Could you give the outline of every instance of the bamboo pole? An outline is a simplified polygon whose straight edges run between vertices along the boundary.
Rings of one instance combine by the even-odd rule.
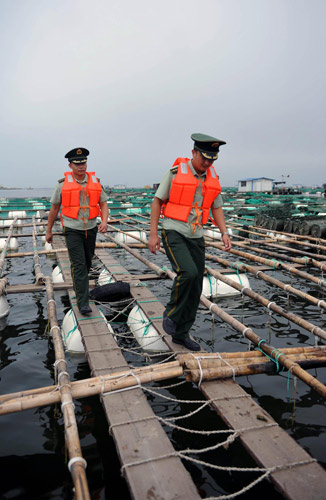
[[[292,248],[291,247],[291,252],[300,255],[308,256],[316,259],[321,258],[319,259],[324,259],[325,256],[319,255],[315,253],[305,251]],[[268,241],[259,241],[259,244],[268,246],[272,248],[275,248],[284,250],[284,246]],[[256,242],[256,240],[249,240],[249,244],[251,242]]]
[[[257,241],[253,240],[248,241],[248,246],[250,243],[250,250],[256,253],[271,256],[275,259],[276,258],[283,260],[287,260],[288,261],[299,264],[304,265],[310,264],[312,259],[307,257],[303,257],[297,258],[299,257],[294,257],[278,253],[274,251],[269,251],[265,248],[263,249],[252,246],[251,242],[255,241],[253,242],[257,243]],[[241,248],[246,248],[247,250],[247,244],[244,242],[238,242],[233,245],[238,246]]]
[[[136,251],[131,249],[129,246],[122,242],[118,244],[127,251],[154,271],[158,276],[162,277],[166,277],[166,271],[161,268],[147,259],[141,255]],[[107,235],[104,235],[108,238],[113,241],[115,240],[111,237],[112,236]]]
[[[178,362],[178,366],[166,368],[164,366],[159,370],[148,371],[139,372],[138,374],[132,375],[130,370],[123,375],[118,376],[114,374],[110,376],[103,376],[101,380],[93,381],[93,379],[89,379],[83,383],[71,383],[71,392],[72,398],[77,399],[94,395],[107,393],[131,387],[139,387],[138,381],[142,384],[178,377],[183,375],[183,369]],[[53,404],[60,401],[60,392],[51,388],[53,390],[35,394],[16,398],[5,401],[0,404],[0,415],[23,411],[29,409],[41,406]]]
[[[287,271],[291,273],[313,282],[321,286],[326,288],[326,280],[321,279],[313,276],[305,272],[299,270],[292,266],[286,264],[279,261],[264,259],[254,256],[248,252],[244,252],[238,251],[232,248],[228,251],[234,255],[238,255],[249,260],[257,262],[269,266],[273,268],[277,268],[281,267]],[[216,243],[210,243],[209,241],[209,246],[212,246],[221,250],[223,250],[223,245]]]
[[[231,268],[245,272],[249,272],[257,278],[261,279],[278,287],[289,293],[291,293],[323,309],[326,309],[326,301],[320,300],[313,296],[295,288],[288,284],[286,284],[268,275],[262,271],[258,270],[249,265],[237,262],[235,263],[225,259],[206,253],[205,258],[209,260],[215,261],[227,267],[231,267]]]
[[[311,259],[311,264],[312,262],[313,266],[318,267],[320,270],[325,271],[326,271],[326,264],[323,263],[315,260],[316,259]],[[325,259],[326,261],[326,258]]]
[[[233,248],[229,249],[229,253],[240,256],[249,260],[268,266],[272,268],[278,268],[282,265],[279,261],[268,259],[264,259],[260,257],[256,256],[253,255],[247,252],[240,251]],[[207,241],[207,239],[205,236],[205,242],[207,246],[211,246],[220,250],[223,250],[223,245],[221,244]]]
[[[124,377],[130,375],[132,371],[133,375],[138,375],[143,373],[160,371],[163,365],[165,370],[172,368],[180,367],[180,361],[172,361],[169,362],[142,367],[124,370],[122,371],[116,372],[101,376],[93,377],[72,382],[71,383],[71,388],[74,389],[75,387],[87,385],[87,386],[92,387],[93,384],[101,384],[103,381],[103,379],[108,380],[114,380],[120,377]],[[9,394],[0,395],[0,404],[11,399],[33,396],[52,392],[56,390],[56,386],[51,385],[51,386],[42,387],[40,388],[27,390]],[[86,394],[87,396],[91,394]]]
[[[262,364],[267,363],[271,361],[267,356],[263,357],[252,356],[252,357],[235,358],[225,359],[224,360],[222,356],[218,358],[210,357],[206,358],[204,355],[201,357],[196,357],[191,359],[187,359],[185,363],[185,367],[190,370],[195,370],[200,368],[222,368],[228,366],[252,366],[258,364]],[[326,362],[326,352],[322,353],[315,352],[317,353],[308,353],[286,354],[288,358],[296,361],[305,360],[321,360]],[[284,350],[279,350],[280,355]]]
[[[305,371],[300,366],[285,355],[281,356],[277,359],[277,351],[273,346],[268,345],[266,341],[254,333],[252,329],[246,326],[225,312],[215,304],[202,295],[200,301],[200,302],[212,312],[218,316],[227,323],[231,325],[234,329],[240,332],[247,338],[262,349],[266,353],[273,358],[278,360],[279,363],[315,390],[324,397],[326,397],[326,386]]]
[[[33,247],[34,263],[35,281],[37,285],[44,284],[45,279],[41,269],[40,259],[38,254],[37,247],[37,242],[35,221],[35,217],[33,214],[32,220],[34,224],[33,229]]]
[[[201,359],[203,358],[208,359],[210,358],[219,359],[220,356],[224,359],[231,359],[254,358],[264,358],[265,354],[261,351],[257,350],[249,350],[251,351],[231,352],[208,352],[200,353],[200,352],[188,354],[178,355],[178,359],[183,366],[188,360]],[[326,350],[326,346],[313,346],[309,347],[304,347],[284,348],[284,347],[277,350],[289,355],[307,353],[307,354],[322,353]],[[1,395],[0,397],[0,403],[1,401]]]
[[[272,301],[270,301],[256,292],[244,286],[213,269],[209,268],[208,273],[232,287],[241,292],[241,294],[248,296],[257,302],[263,305],[269,309],[288,319],[294,323],[300,326],[304,329],[325,340],[326,340],[326,331],[294,314],[294,313],[287,312],[281,307],[277,305]]]
[[[2,277],[5,258],[10,240],[10,239],[12,235],[14,225],[17,219],[17,216],[16,216],[13,221],[9,229],[7,237],[5,242],[4,247],[1,253],[0,260],[0,277]]]
[[[51,279],[47,276],[45,280],[47,299],[48,316],[50,321],[51,331],[55,351],[56,365],[58,376],[59,393],[61,400],[61,407],[64,419],[65,429],[65,435],[69,457],[70,458],[68,466],[72,476],[77,500],[90,500],[90,496],[85,471],[86,463],[82,456],[81,446],[79,441],[78,430],[74,410],[73,400],[71,392],[69,375],[67,371],[67,362],[66,364],[64,349],[56,314],[56,306]]]
[[[321,238],[318,238],[307,235],[300,235],[281,231],[277,231],[257,226],[252,226],[256,231],[249,230],[246,229],[247,232],[261,236],[264,236],[260,233],[265,233],[272,232],[276,234],[288,236],[289,238],[294,240],[301,239],[313,241],[317,242],[315,243],[321,242],[326,244],[326,240]],[[237,229],[241,229],[243,225],[239,223],[233,222],[232,223],[228,223],[228,225]]]
[[[197,369],[191,370],[187,373],[186,380],[191,381],[196,383],[209,380],[233,378],[236,376],[242,376],[266,373],[274,373],[278,370],[276,364],[272,362],[255,364],[246,366],[213,368],[202,368],[201,370]],[[301,370],[326,366],[326,360],[300,360],[295,363]]]

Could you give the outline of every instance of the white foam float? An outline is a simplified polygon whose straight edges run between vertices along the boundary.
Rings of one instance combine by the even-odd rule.
[[[62,272],[59,266],[57,266],[53,269],[52,274],[52,282],[55,283],[59,283],[64,282],[64,279],[62,275]]]
[[[8,248],[8,250],[17,250],[18,248],[18,242],[17,238],[11,237],[9,241]],[[4,249],[5,245],[5,244],[7,240],[6,238],[0,238],[0,250]]]
[[[66,314],[63,320],[61,328],[61,333],[65,347],[66,347],[67,351],[77,353],[84,353],[85,351],[80,332],[75,315],[71,308]],[[113,334],[114,333],[111,326],[106,319],[103,313],[99,311],[107,325],[108,331]]]
[[[205,236],[209,237],[213,239],[221,240],[222,239],[221,232],[217,229],[205,229],[204,232]],[[228,227],[227,231],[228,235],[233,235],[232,229]]]
[[[5,228],[10,227],[13,221],[13,219],[1,219],[0,222],[0,226],[1,228]]]
[[[210,297],[214,298],[221,297],[229,297],[241,294],[241,292],[225,283],[223,281],[216,279],[213,275],[208,275],[203,278],[203,285],[202,292],[204,296],[208,298]],[[247,288],[251,288],[248,278],[246,274],[241,273],[239,274],[228,274],[227,277],[233,280],[239,284]]]
[[[10,211],[8,214],[8,219],[12,219],[16,217],[26,218],[27,214],[26,215],[26,211]]]
[[[98,285],[101,286],[112,283],[116,282],[116,281],[111,274],[107,269],[103,269],[100,274],[97,281]]]
[[[130,330],[135,337],[137,341],[141,348],[148,352],[165,352],[169,351],[169,349],[162,339],[159,333],[153,326],[149,320],[145,315],[138,305],[136,305],[129,314],[127,321]]]
[[[1,294],[0,299],[0,318],[3,318],[9,315],[10,307],[5,296]]]
[[[139,213],[138,214],[142,213],[142,209],[141,208],[133,207],[131,208],[126,208],[125,210],[126,214],[135,214]]]
[[[48,241],[45,241],[44,248],[44,250],[52,250],[53,248],[52,244],[47,242]]]
[[[121,232],[114,233],[114,240],[118,243],[139,243],[139,241],[132,237],[135,236],[147,242],[147,238],[146,233],[147,232],[140,230],[136,231],[130,231],[126,232],[129,234],[123,233],[119,233]]]

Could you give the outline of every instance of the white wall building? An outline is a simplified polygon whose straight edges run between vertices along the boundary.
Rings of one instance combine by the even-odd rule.
[[[272,191],[273,187],[273,183],[274,179],[273,179],[262,177],[258,178],[248,178],[240,180],[238,180],[238,192],[261,192]]]

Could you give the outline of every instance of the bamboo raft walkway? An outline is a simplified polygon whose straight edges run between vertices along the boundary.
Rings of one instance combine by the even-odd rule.
[[[99,377],[128,370],[135,379],[135,385],[131,389],[112,393],[101,391],[101,400],[120,459],[123,473],[134,499],[155,498],[167,499],[174,498],[196,499],[201,497],[181,459],[188,460],[186,453],[176,452],[162,426],[148,403],[137,374],[129,367],[114,336],[108,332],[107,324],[95,304],[91,302],[92,316],[88,317],[81,316],[76,305],[72,284],[68,252],[64,248],[64,239],[57,234],[53,245],[64,280],[63,284],[53,285],[53,290],[66,289],[81,333],[92,376]],[[286,433],[265,410],[260,407],[234,380],[199,380],[199,387],[208,403],[231,429],[227,444],[237,438],[258,464],[261,475],[250,487],[264,478],[269,478],[286,499],[324,499],[326,488],[326,474],[323,468]],[[103,245],[99,244],[95,255],[116,281],[129,281],[132,298],[179,361],[188,351],[173,343],[162,327],[162,320],[164,307],[144,284],[144,280],[174,276],[156,266],[152,267],[153,273],[133,275],[114,258]],[[43,289],[41,268],[37,267],[37,284],[7,286],[7,293],[29,292]],[[258,275],[276,265],[258,257],[251,271]],[[234,263],[224,258],[224,269],[220,270],[220,276],[234,270]],[[202,296],[202,303],[217,314],[222,314],[217,306]],[[34,262],[38,263],[38,256],[35,252],[37,223],[34,223]],[[130,252],[128,245],[112,243],[111,247],[120,246]],[[292,270],[304,264],[298,262],[291,265]],[[203,351],[198,355],[204,359],[209,355]],[[219,243],[209,242],[210,245],[220,248]],[[5,252],[1,261],[2,267],[5,257],[10,258]],[[79,498],[88,498],[87,494],[80,493]],[[137,251],[133,249],[132,254],[138,258]],[[245,257],[246,252],[240,252]]]
[[[142,500],[152,495],[164,499],[176,497],[194,499],[200,498],[196,488],[179,458],[174,456],[174,450],[170,441],[154,414],[143,392],[140,387],[129,391],[101,396],[102,404],[110,426],[110,431],[114,439],[123,467],[125,478],[130,488],[133,499]],[[74,300],[74,292],[70,291],[69,296],[85,345],[86,355],[93,376],[99,376],[120,371],[129,368],[113,336],[108,334],[108,330],[105,322],[101,317],[96,306],[91,304],[94,319],[81,316]],[[105,260],[104,264],[115,265],[115,276],[126,278],[127,271],[121,267],[103,250],[96,250],[96,256]],[[70,269],[66,266],[68,254],[58,253],[58,260],[65,279],[70,277]],[[137,287],[141,282],[135,279],[134,283],[138,292],[144,301],[149,297],[147,288]],[[63,246],[63,241],[56,240],[53,244]],[[156,460],[162,455],[166,455],[164,459]]]

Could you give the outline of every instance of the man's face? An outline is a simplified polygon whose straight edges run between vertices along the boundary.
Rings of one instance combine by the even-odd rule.
[[[87,162],[77,164],[72,162],[73,163],[69,163],[69,167],[71,168],[73,173],[76,177],[80,179],[84,177],[87,169]]]
[[[212,165],[215,160],[211,160],[207,159],[202,155],[200,151],[196,150],[192,150],[193,157],[192,162],[193,166],[197,173],[197,174],[201,175],[206,172],[208,168]]]

